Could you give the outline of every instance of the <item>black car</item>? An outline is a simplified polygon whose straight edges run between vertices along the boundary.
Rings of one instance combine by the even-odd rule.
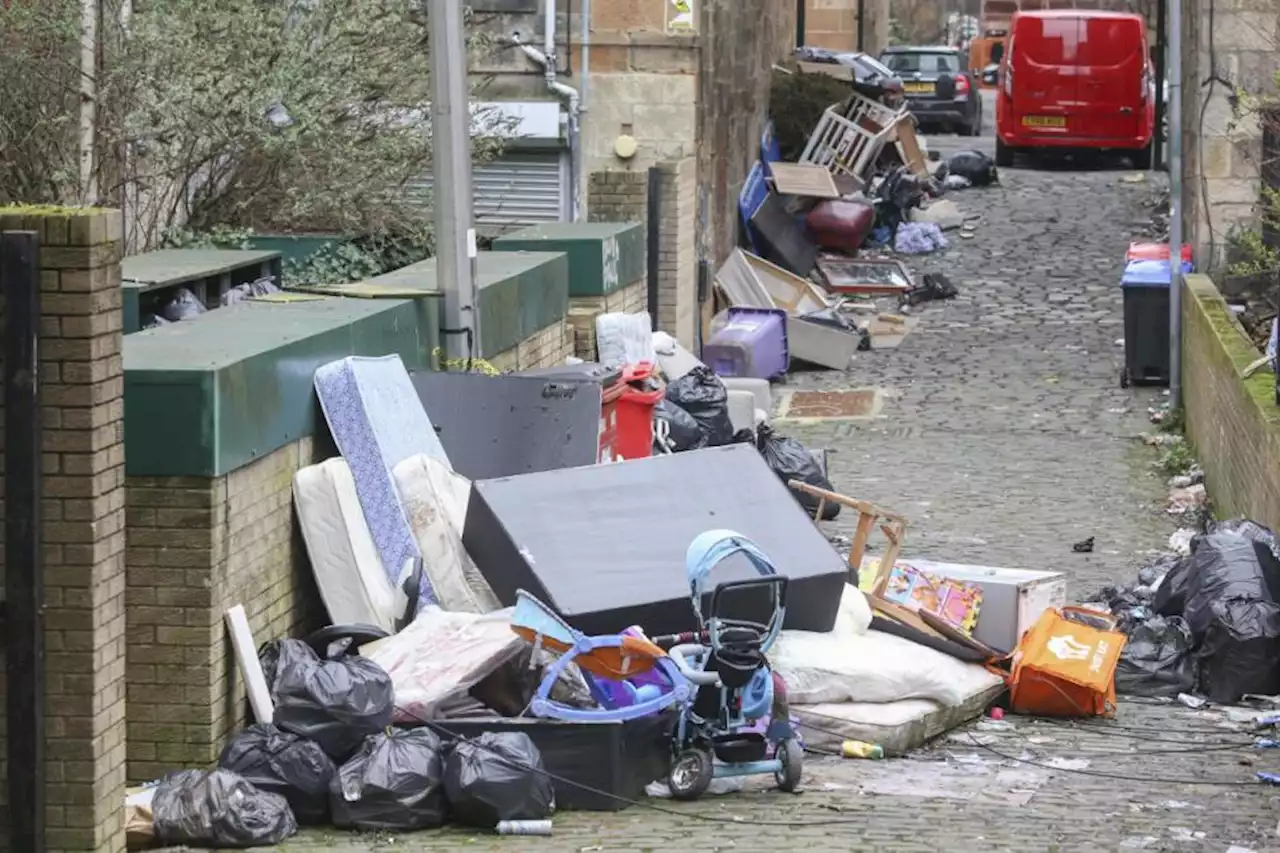
[[[834,64],[851,70],[851,84],[857,93],[872,100],[879,101],[893,107],[900,106],[904,97],[904,82],[882,63],[866,53],[832,51],[824,48],[803,46],[795,49],[795,56],[800,61],[821,64]]]
[[[978,136],[982,130],[982,101],[978,82],[968,68],[967,58],[963,52],[953,47],[890,47],[880,56],[880,62],[902,80],[907,104],[921,125],[930,124],[944,125],[963,135]]]

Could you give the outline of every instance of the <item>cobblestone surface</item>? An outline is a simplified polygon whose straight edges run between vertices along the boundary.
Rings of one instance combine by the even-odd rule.
[[[1120,390],[1121,346],[1120,259],[1151,188],[1121,181],[1124,171],[1007,171],[999,188],[955,194],[963,209],[982,216],[976,237],[914,264],[916,272],[945,271],[961,289],[957,300],[922,307],[920,325],[898,349],[861,354],[852,372],[793,375],[789,388],[883,388],[886,402],[876,419],[786,426],[784,430],[809,444],[834,448],[832,478],[839,490],[898,508],[912,519],[905,554],[958,561],[1063,570],[1076,596],[1106,581],[1133,576],[1144,552],[1162,546],[1173,526],[1162,513],[1163,485],[1151,470],[1155,454],[1137,441],[1156,393]],[[1274,790],[1253,782],[1253,772],[1277,764],[1252,748],[1247,733],[1179,707],[1125,702],[1113,723],[1070,724],[1011,718],[1011,732],[959,732],[907,759],[878,763],[810,758],[805,791],[797,797],[758,789],[659,812],[639,806],[613,814],[559,814],[552,838],[500,838],[448,831],[399,838],[307,832],[284,848],[289,853],[332,851],[652,851],[803,850],[963,851],[1280,850]],[[1075,555],[1070,544],[1096,535],[1096,553]],[[886,781],[899,781],[900,793],[884,793]]]

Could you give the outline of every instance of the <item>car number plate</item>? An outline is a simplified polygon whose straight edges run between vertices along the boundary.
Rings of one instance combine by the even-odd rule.
[[[1061,116],[1025,116],[1022,120],[1022,125],[1030,127],[1057,128],[1066,128],[1066,118]]]
[[[936,91],[935,84],[929,83],[908,82],[904,84],[904,92],[910,94],[932,94]]]

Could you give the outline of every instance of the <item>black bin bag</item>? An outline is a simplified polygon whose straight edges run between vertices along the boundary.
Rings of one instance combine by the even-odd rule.
[[[327,823],[329,815],[330,783],[336,771],[333,762],[318,744],[270,724],[255,724],[242,731],[221,753],[219,767],[237,773],[260,790],[281,795],[287,800],[296,819],[301,825],[317,825]]]
[[[296,833],[297,824],[286,800],[277,794],[260,791],[239,775],[223,768],[210,771],[187,770],[171,773],[159,782],[152,799],[152,810],[155,839],[161,846],[187,846],[221,849],[239,849],[277,845]]]
[[[673,452],[682,452],[703,448],[706,444],[706,440],[697,421],[687,412],[667,399],[662,399],[654,408],[655,428],[659,422],[665,422],[669,449]]]
[[[1181,617],[1166,617],[1154,616],[1133,628],[1121,655],[1115,674],[1115,690],[1122,695],[1153,697],[1175,697],[1179,694],[1194,691],[1196,672],[1191,631]]]
[[[1187,594],[1185,617],[1193,636],[1197,639],[1198,689],[1213,701],[1225,704],[1236,702],[1245,693],[1274,694],[1280,690],[1280,607],[1272,597],[1266,571],[1254,538],[1227,529],[1205,535],[1195,545]]]
[[[757,447],[769,466],[785,485],[794,480],[799,480],[809,485],[829,491],[835,491],[833,486],[814,457],[798,440],[778,435],[767,426],[761,426],[758,431]],[[790,489],[791,493],[806,511],[812,515],[817,512],[821,500],[809,493]],[[841,505],[832,501],[827,501],[823,509],[822,520],[833,520],[839,515]]]
[[[439,827],[445,822],[448,809],[443,785],[444,763],[441,740],[428,728],[406,730],[394,729],[368,737],[354,757],[339,769],[331,784],[331,805],[334,825],[343,829],[404,832]]]
[[[343,762],[353,754],[367,736],[380,731],[392,723],[394,694],[390,676],[373,661],[354,655],[342,655],[330,660],[321,659],[307,644],[299,640],[285,639],[268,645],[261,656],[275,708],[274,722],[280,728],[314,741],[336,762]]]
[[[528,735],[522,732],[486,732],[473,739],[457,742],[446,761],[445,786],[453,817],[461,824],[479,828],[493,828],[502,820],[534,820],[549,818],[554,810],[554,793],[552,781],[546,774],[540,752]]]
[[[728,391],[718,376],[707,367],[700,365],[667,386],[665,396],[667,400],[687,412],[697,423],[705,440],[706,446],[716,447],[733,443],[734,430],[728,411]]]

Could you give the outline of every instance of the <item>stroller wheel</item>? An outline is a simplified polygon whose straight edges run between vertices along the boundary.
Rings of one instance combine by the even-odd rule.
[[[795,792],[800,786],[803,768],[803,750],[798,740],[792,738],[779,742],[774,755],[781,763],[781,768],[774,773],[778,788],[784,792],[791,793]]]
[[[713,755],[705,749],[692,748],[684,751],[675,758],[668,776],[668,786],[675,800],[690,800],[697,799],[708,789],[713,776]]]

